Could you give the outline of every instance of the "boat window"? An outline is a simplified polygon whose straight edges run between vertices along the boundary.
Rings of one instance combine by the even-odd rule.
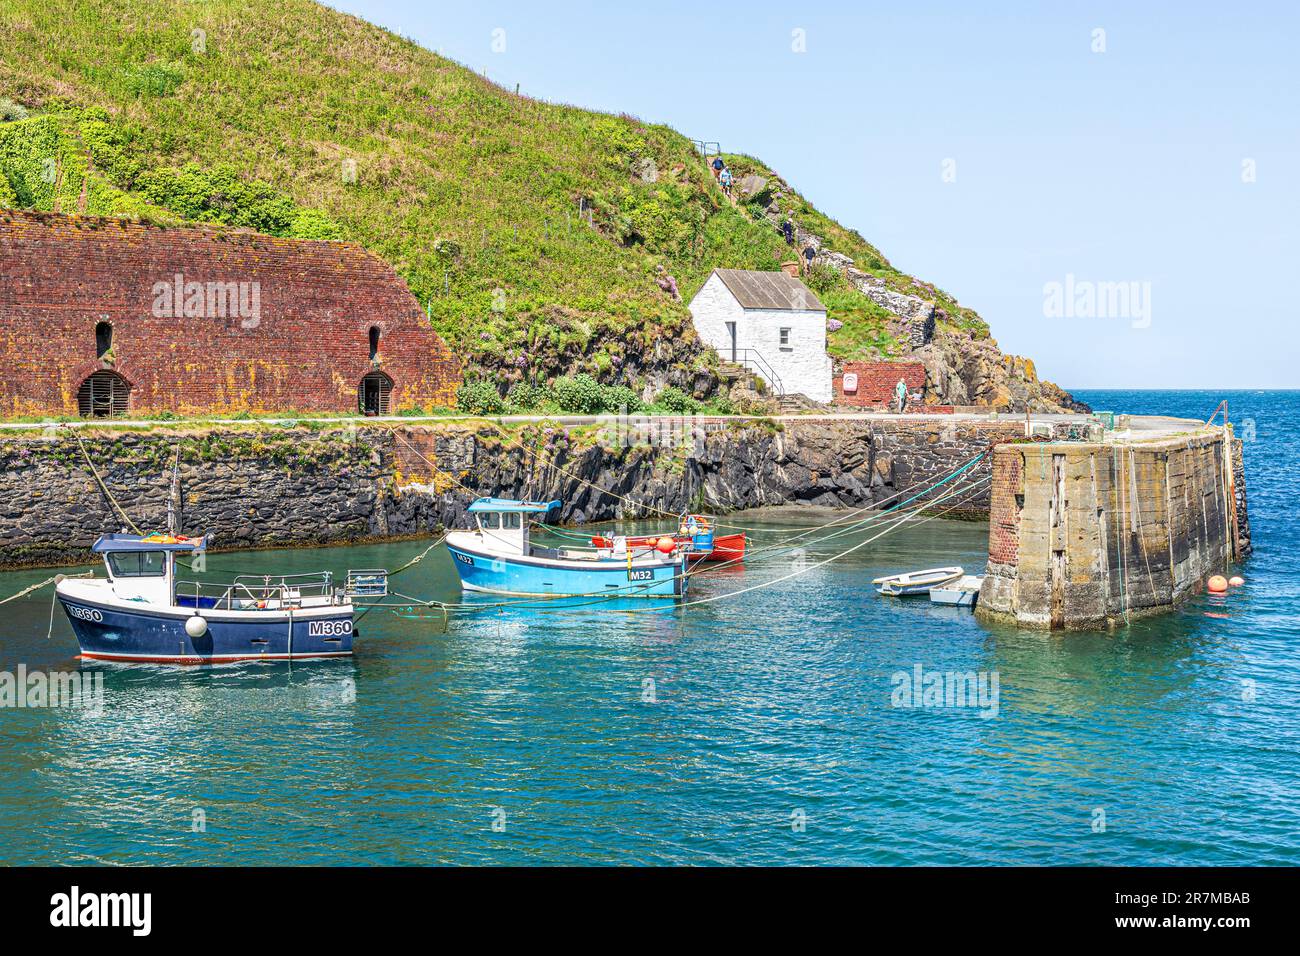
[[[495,530],[499,528],[500,522],[500,517],[498,513],[492,512],[485,512],[480,514],[480,520],[481,524],[484,529]]]
[[[162,576],[165,572],[165,553],[161,551],[145,551],[141,552],[115,552],[107,555],[110,569],[114,577],[139,577]]]
[[[502,514],[502,527],[508,529],[519,529],[521,526],[521,515],[516,512]]]

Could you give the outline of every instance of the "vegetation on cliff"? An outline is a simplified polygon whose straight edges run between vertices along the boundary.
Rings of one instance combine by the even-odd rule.
[[[685,304],[715,267],[775,269],[794,252],[751,202],[726,200],[689,139],[668,127],[522,97],[389,31],[306,0],[264,4],[251,0],[124,0],[71,4],[10,0],[0,10],[0,95],[11,103],[0,114],[0,205],[139,217],[161,222],[210,221],[289,237],[354,240],[389,260],[407,280],[438,331],[466,359],[470,378],[488,372],[502,390],[584,373],[607,385],[625,385],[650,398],[667,384],[701,394],[711,359],[698,343]],[[886,310],[858,293],[840,271],[822,268],[810,280],[833,320],[829,348],[839,359],[902,355],[908,348]],[[781,203],[828,248],[900,291],[935,300],[945,322],[974,339],[988,338],[985,324],[945,294],[898,271],[860,235],[835,223],[788,188]],[[736,175],[772,173],[751,157],[730,156]]]

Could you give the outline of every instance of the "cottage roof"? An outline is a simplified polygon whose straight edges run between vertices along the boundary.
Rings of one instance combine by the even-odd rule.
[[[825,307],[814,294],[797,278],[780,271],[774,272],[720,268],[713,270],[744,309],[825,312]]]

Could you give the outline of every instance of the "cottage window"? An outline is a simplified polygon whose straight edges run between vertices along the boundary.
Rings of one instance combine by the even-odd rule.
[[[119,374],[108,370],[101,370],[92,374],[82,382],[78,392],[78,409],[81,417],[92,418],[114,418],[123,417],[128,413],[129,385]]]
[[[358,409],[361,414],[369,416],[378,415],[387,415],[389,410],[392,381],[388,376],[381,372],[371,372],[363,377],[358,392]]]
[[[779,344],[782,349],[791,350],[790,339],[791,328],[779,328]]]
[[[112,349],[112,325],[108,322],[100,322],[95,326],[96,355],[98,359],[102,360],[106,358]]]
[[[369,329],[369,357],[372,362],[376,360],[378,354],[381,329],[377,326],[371,326]]]

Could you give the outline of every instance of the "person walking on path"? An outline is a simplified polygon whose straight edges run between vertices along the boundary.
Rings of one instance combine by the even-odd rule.
[[[804,271],[805,275],[810,274],[817,251],[813,245],[809,244],[803,251],[804,264]]]
[[[718,156],[713,159],[710,165],[710,167],[716,180],[720,180],[721,173],[725,167],[724,161]]]
[[[901,377],[895,388],[895,395],[897,412],[901,414],[905,409],[907,401],[908,389],[905,381]]]
[[[794,227],[792,220],[787,216],[781,226],[782,234],[787,244],[793,246],[795,242]]]
[[[733,176],[730,170],[724,166],[720,174],[719,179],[724,195],[731,199]]]

